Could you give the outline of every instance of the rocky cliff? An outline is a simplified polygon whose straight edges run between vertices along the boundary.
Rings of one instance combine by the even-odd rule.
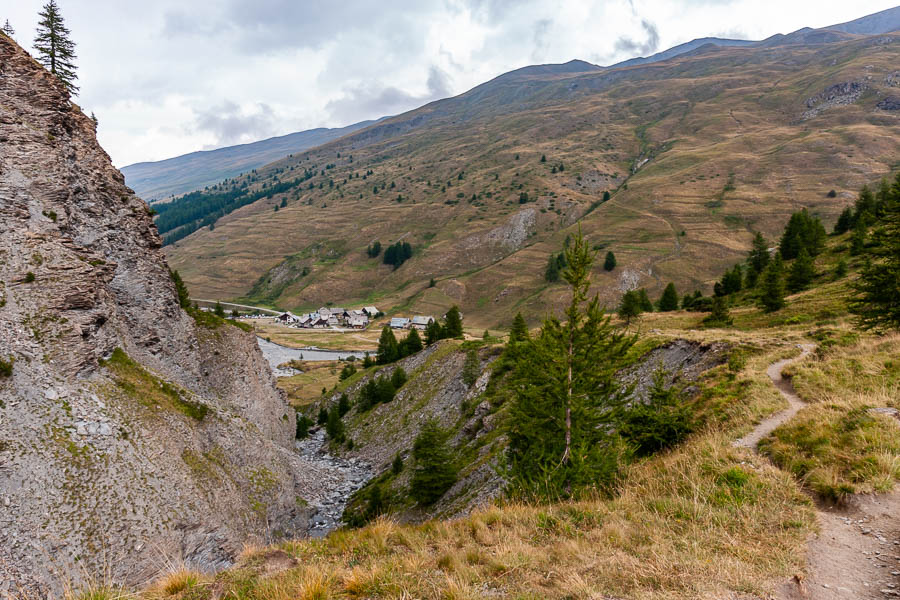
[[[219,319],[190,316],[180,308],[148,207],[128,187],[96,140],[94,123],[73,103],[60,83],[11,40],[0,35],[0,596],[42,590],[58,595],[65,583],[80,585],[79,573],[104,572],[117,580],[137,585],[168,564],[184,561],[195,568],[209,569],[228,564],[246,541],[305,531],[307,515],[301,500],[303,470],[293,452],[294,413],[273,386],[271,374],[251,335]]]

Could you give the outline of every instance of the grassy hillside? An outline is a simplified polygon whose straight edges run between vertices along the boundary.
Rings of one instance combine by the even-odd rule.
[[[635,282],[657,295],[669,279],[682,289],[709,288],[714,277],[747,249],[754,229],[771,238],[791,212],[804,205],[830,223],[863,183],[890,170],[900,152],[900,117],[875,105],[896,90],[900,42],[870,37],[823,45],[761,48],[720,48],[660,63],[600,72],[525,75],[499,78],[456,98],[435,103],[262,170],[253,186],[300,177],[308,169],[318,175],[284,194],[242,208],[168,248],[169,258],[199,297],[237,298],[298,310],[332,302],[344,304],[375,302],[386,310],[435,313],[457,302],[473,326],[506,325],[517,309],[536,317],[558,307],[562,288],[542,280],[547,258],[579,224],[596,247],[615,251],[619,266],[613,273],[597,270],[594,283],[606,301],[614,303],[624,287]],[[396,270],[366,255],[365,248],[376,239],[385,244],[401,239],[414,245],[414,257]],[[836,100],[822,91],[844,82],[859,82],[861,93]],[[604,190],[612,193],[611,201],[603,203]],[[813,116],[810,107],[825,108]]]
[[[488,506],[456,520],[405,525],[383,518],[363,528],[336,532],[321,540],[291,541],[267,548],[247,548],[235,567],[212,577],[175,569],[139,594],[139,599],[232,597],[249,599],[326,598],[571,598],[575,597],[676,598],[768,597],[793,575],[803,580],[809,534],[817,529],[812,499],[840,501],[851,493],[891,490],[900,478],[897,411],[900,376],[896,359],[900,334],[874,334],[857,331],[846,309],[851,283],[865,258],[848,256],[848,234],[830,237],[827,249],[816,258],[816,277],[810,289],[788,297],[785,309],[768,314],[753,306],[752,293],[733,297],[733,328],[704,329],[701,314],[680,311],[644,314],[633,327],[653,334],[642,337],[644,347],[674,338],[728,342],[732,348],[728,362],[704,374],[689,402],[702,426],[680,447],[631,464],[614,495],[538,506],[502,503]],[[799,342],[815,343],[816,353],[785,371],[808,405],[761,443],[762,457],[732,443],[786,403],[765,374],[767,366],[780,359],[797,355]],[[453,344],[430,351],[423,366],[454,353]],[[833,275],[841,259],[848,260],[849,275]]]

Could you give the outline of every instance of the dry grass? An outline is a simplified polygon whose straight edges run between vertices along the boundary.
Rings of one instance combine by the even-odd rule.
[[[339,350],[346,350],[375,351],[383,323],[379,321],[370,325],[368,329],[349,332],[326,330],[292,328],[277,324],[268,319],[255,319],[246,321],[254,327],[254,331],[258,336],[287,347],[298,348],[313,346],[324,349]]]
[[[329,390],[340,381],[339,377],[341,370],[347,363],[336,361],[311,362],[307,361],[294,361],[291,363],[304,372],[291,376],[278,378],[277,386],[286,392],[290,403],[295,406],[302,406],[321,398],[323,388]],[[358,364],[356,368],[361,368]]]
[[[792,378],[798,392],[810,405],[761,444],[761,449],[778,464],[793,474],[822,498],[839,502],[852,492],[889,491],[900,478],[900,421],[897,417],[871,411],[876,408],[900,409],[900,334],[882,337],[861,336],[846,330],[820,331],[820,353],[816,359],[805,361],[786,371]]]
[[[362,529],[337,531],[324,540],[286,542],[280,547],[298,560],[299,567],[268,575],[253,558],[261,553],[245,553],[239,566],[216,577],[225,597],[273,600],[304,598],[479,598],[491,595],[521,598],[612,597],[686,599],[719,597],[728,590],[765,594],[774,578],[790,575],[802,568],[804,540],[814,523],[810,503],[798,491],[791,477],[730,447],[730,436],[709,430],[674,452],[633,466],[619,496],[548,506],[509,505],[489,507],[457,521],[401,525],[382,519]]]

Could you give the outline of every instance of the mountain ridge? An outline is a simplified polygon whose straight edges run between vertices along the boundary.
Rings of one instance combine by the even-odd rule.
[[[210,151],[199,151],[160,161],[136,163],[122,168],[126,181],[139,195],[152,203],[172,194],[177,196],[215,184],[244,172],[278,160],[291,153],[304,151],[345,135],[374,126],[402,115],[395,115],[362,122],[337,129],[318,128]],[[461,94],[435,101],[430,104],[471,94],[484,85],[520,81],[542,76],[555,75],[563,77],[657,63],[697,51],[713,48],[741,47],[795,43],[822,43],[836,40],[837,32],[852,34],[884,33],[900,29],[900,6],[841,24],[815,29],[805,28],[786,34],[776,34],[763,40],[745,40],[710,37],[697,38],[677,45],[647,57],[635,57],[604,67],[579,59],[573,59],[564,63],[529,65],[506,72]],[[211,169],[210,163],[230,154],[238,156],[256,144],[276,146],[265,153],[266,160],[259,158],[247,159],[226,168],[213,171],[201,178],[188,174],[181,174],[182,169],[194,172],[199,168]],[[299,136],[305,140],[298,143],[274,145],[274,141],[291,141]],[[396,133],[397,129],[389,127],[378,131]],[[191,161],[198,156],[208,159],[197,163]],[[430,105],[423,105],[404,114],[421,110]],[[162,182],[172,179],[175,183],[167,184]]]
[[[126,182],[140,196],[149,202],[160,201],[171,195],[178,196],[213,184],[264,165],[295,152],[300,152],[372,125],[379,120],[367,120],[340,128],[316,128],[237,145],[208,150],[197,151],[158,161],[149,161],[136,163],[122,167]],[[198,171],[203,171],[203,176],[198,176]]]

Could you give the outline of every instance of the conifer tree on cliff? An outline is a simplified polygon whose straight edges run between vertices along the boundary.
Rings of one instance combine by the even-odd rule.
[[[15,31],[7,19],[5,22],[4,26],[0,29],[0,33],[7,36],[11,38],[15,35]]]
[[[71,94],[77,94],[79,88],[75,84],[77,78],[75,63],[75,44],[70,38],[70,31],[65,25],[57,4],[55,0],[50,0],[43,7],[39,15],[40,19],[38,23],[36,36],[34,42],[34,48],[37,52],[37,60],[61,81]]]

